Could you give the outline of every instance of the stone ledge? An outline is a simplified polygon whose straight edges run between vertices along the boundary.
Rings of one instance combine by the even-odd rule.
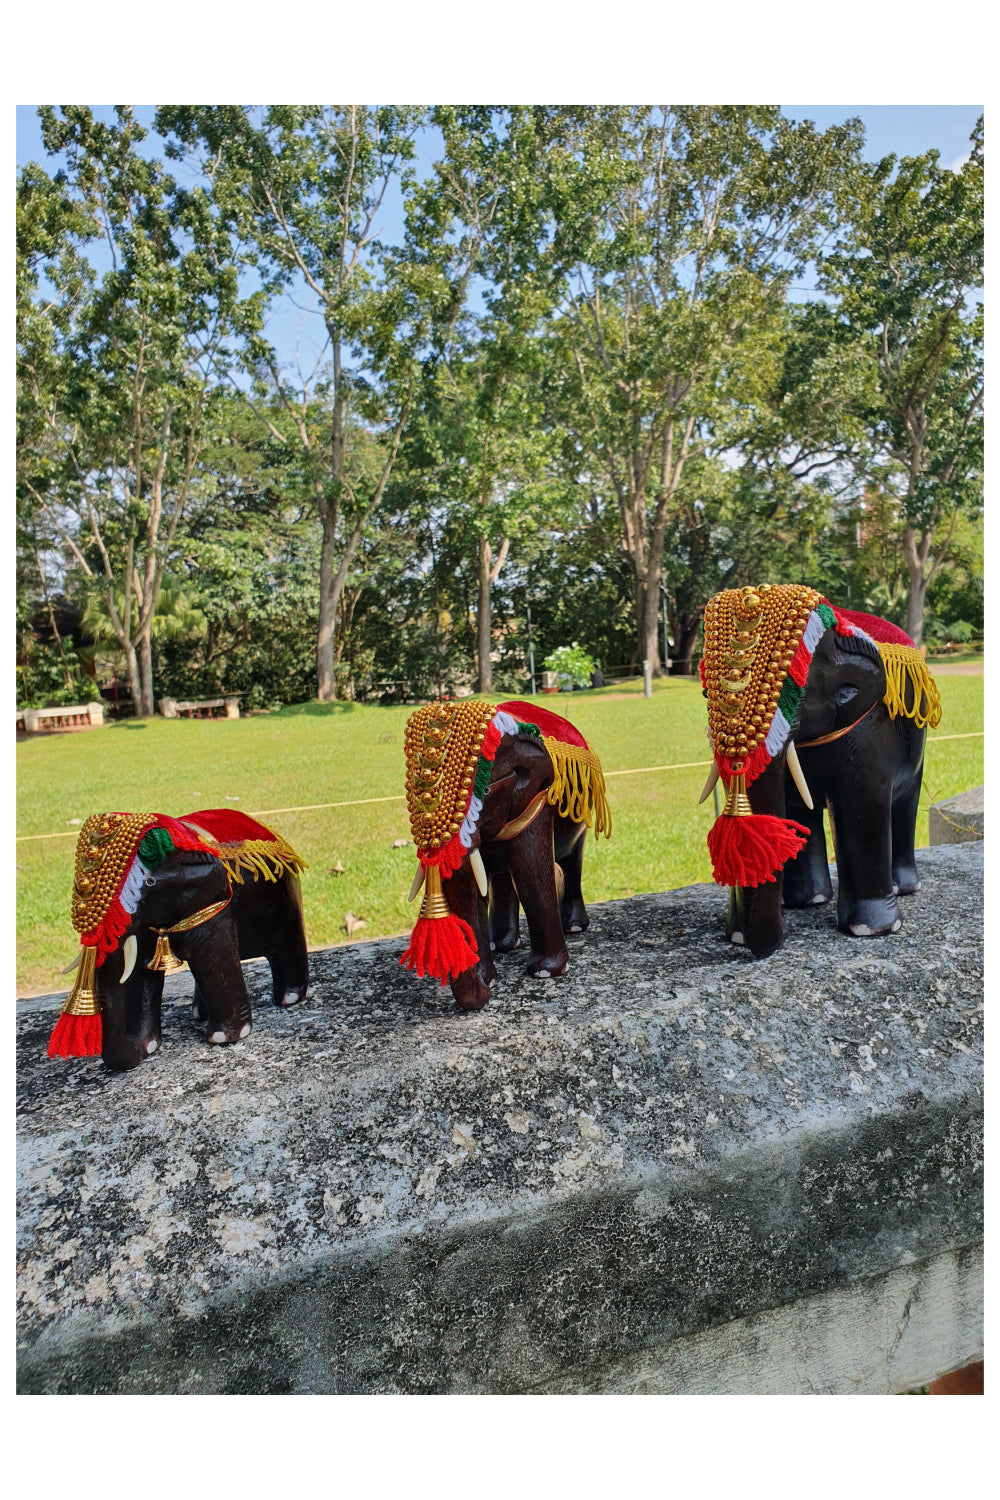
[[[19,1389],[31,1392],[425,1392],[632,1389],[637,1369],[650,1389],[704,1389],[682,1341],[704,1338],[736,1351],[748,1319],[793,1317],[825,1296],[871,1311],[873,1348],[908,1267],[940,1288],[948,1256],[961,1268],[969,1317],[952,1343],[975,1342],[972,1257],[981,1238],[982,843],[920,851],[923,890],[905,900],[901,932],[872,941],[837,934],[833,905],[789,915],[790,943],[759,962],[722,941],[725,893],[703,886],[596,906],[564,981],[528,981],[520,953],[503,960],[491,1007],[472,1016],[454,1012],[448,993],[398,968],[399,939],[311,954],[316,993],[297,1014],[266,1005],[264,967],[248,964],[256,1030],[244,1045],[211,1050],[189,1016],[190,977],[169,979],[162,1050],[130,1075],[109,1075],[98,1060],[55,1062],[44,1055],[56,999],[19,1003]],[[773,1389],[774,1373],[735,1353],[713,1389]],[[867,1389],[857,1344],[841,1353],[841,1389]]]
[[[931,845],[976,841],[984,838],[984,787],[979,787],[932,805],[929,810],[929,841]]]

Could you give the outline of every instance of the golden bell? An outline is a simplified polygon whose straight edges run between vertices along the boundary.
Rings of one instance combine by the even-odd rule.
[[[450,909],[443,895],[442,880],[440,868],[437,864],[428,864],[426,868],[426,881],[423,899],[419,915],[419,919],[442,919],[451,915]]]
[[[147,970],[156,972],[173,973],[185,967],[185,962],[175,956],[171,948],[168,936],[164,932],[158,935],[153,957],[146,965]]]
[[[752,808],[746,791],[745,778],[744,774],[735,774],[730,782],[722,815],[729,816],[752,816]]]
[[[73,987],[62,1008],[62,1014],[77,1016],[92,1016],[100,1013],[99,1001],[93,986],[96,973],[96,947],[84,946],[81,951],[81,956]]]

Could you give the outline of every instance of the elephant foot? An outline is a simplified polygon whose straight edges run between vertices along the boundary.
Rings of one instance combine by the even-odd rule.
[[[158,1034],[147,1038],[138,1038],[106,1039],[101,1058],[111,1071],[130,1071],[158,1050],[161,1039]]]
[[[921,882],[916,870],[915,866],[906,866],[893,870],[893,892],[898,895],[907,895],[916,893],[921,887]]]
[[[491,988],[478,966],[470,969],[457,976],[452,982],[452,990],[457,1006],[463,1010],[472,1011],[480,1010],[487,1004],[491,996]]]
[[[519,929],[515,928],[499,935],[490,945],[492,951],[504,953],[511,953],[520,946],[520,936]]]
[[[838,926],[841,931],[856,937],[871,937],[889,934],[898,930],[902,924],[899,916],[896,896],[894,892],[884,898],[858,898],[843,907],[838,914]]]
[[[525,972],[529,977],[542,978],[559,977],[565,973],[568,965],[569,957],[568,952],[564,947],[561,951],[551,955],[534,955],[525,967]]]
[[[312,992],[312,988],[307,982],[306,984],[289,988],[281,992],[275,992],[273,998],[276,1005],[283,1008],[288,1008],[300,1003],[304,1003],[309,997]]]
[[[582,900],[578,900],[567,903],[561,907],[560,914],[563,933],[582,933],[586,931],[591,923]]]
[[[211,1045],[224,1045],[245,1039],[250,1033],[252,1029],[252,1023],[247,1020],[237,1032],[231,1029],[220,1028],[208,1033],[206,1038]]]

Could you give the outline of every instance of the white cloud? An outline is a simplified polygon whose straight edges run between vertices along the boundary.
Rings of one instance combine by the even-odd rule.
[[[970,159],[970,153],[967,152],[962,155],[955,158],[950,164],[950,168],[955,174],[959,173],[964,165]]]

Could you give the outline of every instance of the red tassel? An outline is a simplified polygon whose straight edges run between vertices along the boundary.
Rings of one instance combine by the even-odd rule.
[[[400,960],[401,965],[417,972],[420,977],[427,975],[440,979],[442,985],[479,962],[475,936],[469,924],[453,914],[443,917],[419,918],[412,933],[409,947]]]
[[[106,957],[115,950],[130,925],[131,917],[124,909],[116,896],[111,902],[103,919],[97,927],[81,935],[81,944],[97,948],[97,967],[103,965]]]
[[[809,830],[797,822],[769,815],[758,814],[734,816],[723,813],[716,821],[708,835],[708,843],[716,883],[725,886],[752,887],[774,881],[777,873],[789,859],[795,856],[808,840]]]
[[[49,1057],[83,1057],[100,1055],[102,1049],[102,1024],[100,1014],[90,1015],[61,1014],[52,1032],[47,1049]]]

